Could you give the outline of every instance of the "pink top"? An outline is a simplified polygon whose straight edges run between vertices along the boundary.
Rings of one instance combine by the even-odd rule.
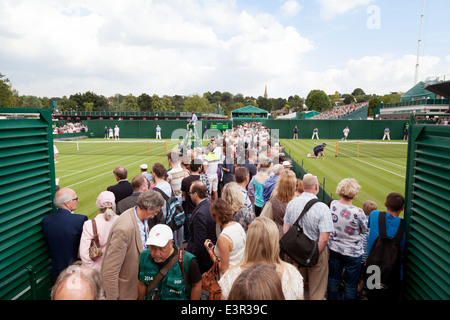
[[[91,241],[93,237],[93,226],[91,220],[87,220],[84,224],[80,242],[79,253],[84,265],[95,268],[100,271],[103,259],[103,255],[95,259],[94,261],[90,259],[89,254],[89,249]],[[111,217],[109,221],[106,221],[103,213],[99,213],[95,218],[100,245],[103,253],[105,252],[109,233],[112,225],[118,216]]]

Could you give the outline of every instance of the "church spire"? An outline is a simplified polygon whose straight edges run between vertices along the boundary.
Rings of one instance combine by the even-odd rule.
[[[268,99],[266,98],[268,98],[267,89],[267,83],[265,86],[264,98]]]

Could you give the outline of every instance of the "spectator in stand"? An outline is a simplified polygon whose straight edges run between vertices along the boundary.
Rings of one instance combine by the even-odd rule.
[[[177,198],[181,199],[182,195],[181,188],[181,184],[184,177],[185,172],[183,170],[180,165],[180,161],[181,161],[179,154],[175,152],[169,152],[167,155],[169,165],[171,169],[168,173],[168,181],[170,184]]]
[[[248,226],[255,218],[253,211],[248,209],[248,208],[244,203],[241,190],[240,191],[239,185],[235,182],[229,182],[223,189],[221,197],[230,204],[235,212],[233,220],[239,223],[244,229],[247,233]]]
[[[163,197],[168,199],[172,194],[173,190],[170,184],[166,180],[167,176],[167,172],[163,164],[159,163],[155,163],[152,168],[152,177],[155,182],[155,186],[152,190],[159,192]],[[179,247],[181,247],[184,239],[184,226],[183,226],[177,230],[173,230],[175,244]],[[165,200],[162,208],[162,212],[165,220],[167,217],[167,204]]]
[[[106,191],[110,191],[114,193],[116,205],[121,200],[129,196],[133,193],[133,189],[131,184],[127,179],[127,170],[125,167],[121,166],[117,166],[113,171],[113,173],[117,182],[117,184],[112,186],[109,186]]]
[[[296,195],[299,196],[304,192],[303,185],[303,183],[301,179],[297,179]]]
[[[396,234],[402,219],[400,215],[404,208],[405,200],[404,196],[398,193],[391,193],[387,195],[385,203],[386,210],[385,217],[386,233],[388,237],[392,239]],[[370,290],[370,294],[368,294],[368,300],[387,300],[392,301],[399,298],[398,297],[401,286],[401,282],[403,278],[403,268],[401,265],[400,274],[396,282],[386,290]],[[369,217],[369,234],[367,246],[367,252],[370,253],[371,248],[379,234],[379,221],[380,211],[374,210]],[[402,262],[403,260],[403,254],[406,242],[405,238],[405,234],[404,232],[400,243]]]
[[[148,183],[146,178],[142,175],[138,175],[133,178],[131,185],[132,185],[133,193],[129,196],[119,201],[117,205],[116,211],[117,215],[119,215],[129,209],[135,206],[138,198],[141,193],[147,191],[148,189]]]
[[[208,176],[211,186],[212,195],[214,200],[218,199],[218,176],[217,172],[220,161],[220,156],[215,154],[214,150],[215,148],[213,144],[209,144],[206,148],[208,154],[204,157],[203,166],[204,173]]]
[[[239,263],[243,257],[246,239],[246,233],[240,224],[232,220],[234,215],[234,212],[230,204],[220,197],[219,199],[213,202],[210,208],[210,212],[213,219],[220,227],[221,231],[220,235],[218,236],[216,245],[214,246],[210,238],[203,243],[213,263],[217,262],[221,276],[229,268]]]
[[[262,263],[260,264],[255,264],[245,269],[234,281],[228,296],[228,300],[285,300],[282,288],[281,278],[274,267]]]
[[[102,300],[104,293],[102,286],[102,278],[99,270],[88,267],[82,264],[80,260],[69,266],[61,272],[51,290],[51,300]]]
[[[223,186],[232,181],[233,181],[234,173],[234,165],[235,167],[234,160],[234,156],[233,152],[231,148],[227,148],[225,153],[225,157],[223,157],[222,166],[223,177],[222,182],[223,180]]]
[[[207,271],[212,267],[212,262],[204,246],[205,239],[210,239],[214,244],[217,240],[216,231],[216,225],[211,216],[210,211],[211,204],[206,197],[206,186],[198,180],[196,180],[191,185],[189,194],[196,206],[191,216],[189,224],[189,231],[190,237],[187,245],[186,250],[190,252],[197,258],[201,274]]]
[[[328,272],[329,268],[328,263],[329,252],[326,246],[328,241],[330,232],[334,231],[330,208],[324,203],[315,203],[305,216],[299,223],[302,228],[304,233],[311,239],[318,242],[319,259],[316,265],[308,268],[302,266],[300,269],[302,276],[309,279],[309,300],[324,300],[326,295],[327,287]],[[317,177],[307,173],[303,178],[303,185],[304,191],[301,196],[297,197],[287,205],[284,219],[283,232],[286,233],[296,220],[305,206],[311,199],[315,199],[319,191],[319,186]]]
[[[339,200],[333,200],[330,205],[334,226],[334,231],[330,235],[328,243],[330,257],[329,258],[329,269],[327,295],[327,300],[337,300],[343,271],[345,268],[344,289],[343,300],[356,300],[358,296],[358,285],[360,278],[363,247],[360,235],[368,233],[367,224],[367,220],[363,210],[353,205],[352,202],[356,198],[361,187],[355,179],[347,178],[341,181],[337,186],[336,193],[342,198]]]
[[[257,264],[265,264],[269,266],[274,267],[281,279],[282,285],[282,290],[284,295],[287,300],[299,300],[303,299],[303,278],[297,268],[292,265],[281,260],[279,254],[280,252],[278,231],[274,222],[270,219],[266,217],[257,217],[249,227],[245,247],[245,251],[242,259],[235,267],[230,267],[220,279],[219,284],[222,290],[222,297],[225,299],[229,298],[230,291],[237,278],[248,269]],[[255,283],[255,288],[258,286]]]
[[[264,205],[270,199],[275,186],[280,174],[284,168],[282,164],[276,164],[272,167],[271,168],[270,172],[270,176],[263,184],[263,193]]]
[[[192,214],[196,207],[196,203],[193,202],[190,193],[190,187],[193,182],[200,180],[200,172],[202,168],[201,159],[193,159],[189,165],[190,171],[189,169],[190,175],[182,179],[181,189],[184,200],[185,206],[184,204],[186,219],[185,217],[184,234],[184,238],[187,242],[190,238],[189,229],[190,219]]]
[[[288,203],[292,200],[297,197],[296,192],[296,185],[297,179],[294,172],[288,169],[283,169],[280,174],[270,200],[272,204],[272,208],[274,221],[278,228],[279,232],[279,237],[281,238],[283,234],[284,217]]]
[[[200,272],[196,257],[186,251],[181,251],[174,243],[172,231],[170,227],[163,224],[159,224],[150,231],[146,244],[148,248],[143,251],[139,257],[139,270],[138,274],[139,278],[137,290],[138,294],[138,300],[199,300],[201,295],[201,282],[202,276]],[[152,280],[157,278],[159,274],[163,276],[153,289],[148,288]],[[168,265],[172,266],[165,275],[161,271],[161,269]],[[182,262],[177,262],[181,253]],[[171,265],[170,263],[174,258],[175,264]]]
[[[255,216],[258,217],[261,213],[262,209],[264,205],[263,190],[263,185],[266,180],[269,179],[269,172],[271,164],[269,161],[269,159],[263,156],[260,156],[260,162],[259,166],[260,166],[259,174],[254,177],[253,178],[251,183],[253,184],[255,191],[255,203],[254,201],[255,209]]]
[[[160,214],[161,209],[165,202],[162,196],[158,192],[151,190],[147,190],[140,195],[137,202],[137,206],[129,209],[122,213],[111,228],[102,264],[102,270],[103,286],[105,290],[105,298],[109,300],[136,300],[138,296],[139,256],[142,251],[146,248],[146,243],[148,236],[148,220]]]
[[[107,245],[107,241],[111,227],[114,222],[118,217],[115,212],[116,208],[115,201],[115,197],[113,193],[109,191],[102,191],[98,197],[96,203],[99,212],[94,219],[88,220],[84,223],[80,242],[79,251],[80,257],[84,265],[100,271],[103,259],[103,255],[93,260],[89,257],[89,249],[91,241],[94,237],[93,223],[95,223],[100,245],[100,249],[104,252]]]
[[[242,194],[243,198],[243,202],[244,204],[247,208],[249,212],[252,212],[253,217],[254,215],[253,208],[253,204],[248,194],[247,187],[248,184],[249,186],[250,177],[248,169],[245,167],[237,167],[236,170],[235,175],[235,179]]]
[[[84,222],[87,221],[87,216],[79,214],[72,214],[77,208],[79,199],[75,191],[69,188],[63,188],[56,192],[53,203],[58,210],[44,217],[42,223],[42,230],[46,241],[50,250],[52,278],[53,282],[55,282],[60,272],[79,259],[78,254],[81,236]]]
[[[370,230],[368,225],[368,232],[366,233],[361,234],[361,240],[363,248],[362,263],[361,261],[362,269],[367,259],[368,252],[367,251],[367,243]],[[362,208],[366,217],[366,219],[369,219],[370,213],[373,211],[377,210],[377,205],[374,201],[370,200],[367,200],[363,203]],[[358,288],[358,293],[360,297],[362,296],[364,287],[364,281],[363,277],[362,277],[359,283]]]
[[[153,183],[153,179],[151,175],[147,172],[148,168],[147,164],[141,164],[140,167],[141,174],[148,180],[148,185],[149,189],[150,187]]]

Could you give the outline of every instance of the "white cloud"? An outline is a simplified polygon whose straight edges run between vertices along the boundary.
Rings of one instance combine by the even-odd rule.
[[[328,93],[353,91],[357,86],[369,93],[383,94],[392,91],[405,91],[411,87],[414,79],[415,55],[378,56],[376,52],[369,56],[356,57],[343,64],[339,60],[337,64],[345,67],[326,70],[320,63],[314,65],[304,59],[306,54],[320,49],[297,29],[284,24],[284,18],[260,10],[256,13],[238,8],[236,0],[174,0],[170,1],[156,0],[92,0],[0,0],[0,72],[10,79],[18,94],[54,97],[89,91],[108,96],[118,93],[139,95],[143,93],[163,95],[187,95],[209,91],[225,91],[258,97],[264,93],[264,87],[267,83],[270,97],[306,96],[311,89],[323,89]],[[329,18],[368,4],[370,0],[337,1],[320,0],[322,16]],[[450,55],[442,58],[427,56],[421,58],[420,79],[433,75],[449,74]],[[297,1],[285,1],[283,7],[284,13],[293,15],[302,10]]]
[[[290,0],[285,2],[281,9],[284,16],[289,17],[293,17],[295,16],[301,11],[302,7],[297,1],[293,0]]]
[[[376,0],[338,0],[340,1],[334,0],[318,0],[320,7],[320,14],[323,19],[328,20],[332,19],[337,16],[348,12],[358,7],[362,6],[366,6],[375,1]]]
[[[152,1],[144,0],[129,2],[116,0],[92,1],[59,1],[55,0],[25,1],[18,2],[0,1],[0,6],[5,8],[3,24],[12,36],[4,38],[4,43],[0,49],[0,69],[9,77],[20,94],[30,94],[40,96],[61,96],[89,90],[108,96],[117,93],[138,95],[143,92],[162,95],[188,94],[219,90],[258,96],[263,92],[264,85],[268,80],[298,72],[296,68],[303,54],[313,49],[312,42],[300,35],[295,28],[282,26],[271,14],[253,14],[238,10],[232,1]],[[12,75],[16,74],[20,79],[16,85]],[[63,90],[63,84],[71,84]]]
[[[323,89],[326,93],[331,94],[338,90],[341,93],[351,93],[354,89],[359,87],[369,94],[377,94],[381,95],[396,91],[399,92],[405,92],[411,88],[414,84],[414,76],[415,72],[416,56],[412,55],[405,55],[397,58],[374,56],[366,56],[359,59],[352,59],[348,61],[345,68],[339,69],[329,69],[321,72],[313,71],[305,71],[302,75],[302,84],[306,96],[310,90],[317,89]],[[425,56],[420,59],[419,80],[423,81],[429,76],[442,74],[450,71],[448,65],[438,57],[430,56]]]

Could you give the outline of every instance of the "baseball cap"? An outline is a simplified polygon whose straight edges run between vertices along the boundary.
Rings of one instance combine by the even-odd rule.
[[[144,170],[148,169],[148,168],[147,164],[142,164],[141,163],[140,168]]]
[[[159,247],[165,247],[168,242],[168,241],[173,239],[173,234],[172,229],[168,226],[164,224],[157,224],[150,230],[148,238],[146,242],[147,247],[148,246],[153,245]]]
[[[115,194],[109,191],[104,191],[100,193],[97,199],[97,203],[99,207],[102,207],[111,208],[115,202]]]
[[[327,146],[327,144],[325,143],[323,143],[322,146]]]

